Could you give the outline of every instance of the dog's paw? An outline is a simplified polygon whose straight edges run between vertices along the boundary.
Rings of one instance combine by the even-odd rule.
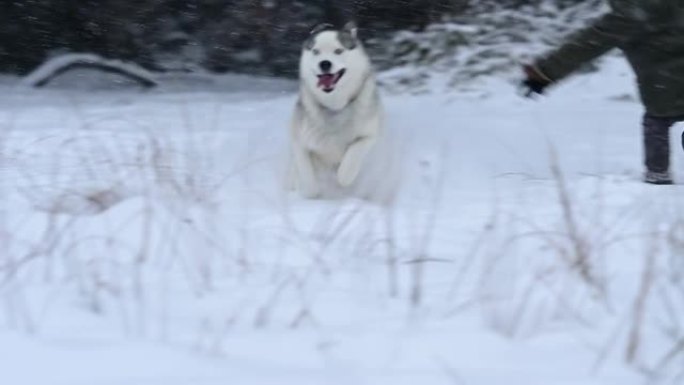
[[[298,189],[297,186],[297,177],[296,172],[292,169],[290,169],[288,173],[286,175],[282,180],[282,184],[285,190],[288,191],[295,191]]]
[[[360,165],[354,162],[342,162],[339,167],[337,173],[337,180],[340,186],[347,187],[351,185],[356,179],[360,171]]]
[[[311,200],[317,199],[321,197],[321,195],[320,191],[314,190],[309,190],[305,191],[303,189],[300,193],[303,198]]]
[[[298,189],[301,196],[306,199],[316,199],[320,197],[321,193],[320,189],[316,185],[312,184],[303,184],[305,185],[300,185]]]

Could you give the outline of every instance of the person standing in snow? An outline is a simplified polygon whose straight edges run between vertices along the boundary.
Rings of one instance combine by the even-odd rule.
[[[669,129],[677,122],[684,121],[684,0],[609,0],[611,11],[586,28],[571,36],[565,44],[531,64],[523,66],[525,77],[522,83],[528,90],[527,95],[542,94],[547,87],[569,75],[583,65],[601,56],[614,48],[621,48],[636,74],[641,100],[645,108],[643,120],[643,137],[646,169],[643,181],[653,184],[673,184],[669,167],[670,159]]]

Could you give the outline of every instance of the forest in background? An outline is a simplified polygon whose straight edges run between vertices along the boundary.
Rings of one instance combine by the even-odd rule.
[[[233,72],[280,76],[294,76],[301,43],[312,27],[321,22],[340,24],[353,18],[360,26],[365,39],[375,40],[384,52],[397,31],[421,32],[430,25],[454,17],[480,16],[495,9],[536,9],[548,0],[282,0],[143,0],[134,2],[117,0],[24,0],[3,2],[0,6],[0,73],[25,74],[52,56],[70,52],[95,53],[107,58],[128,60],[155,71],[184,71]],[[556,0],[553,4],[570,5],[597,1],[593,0]]]

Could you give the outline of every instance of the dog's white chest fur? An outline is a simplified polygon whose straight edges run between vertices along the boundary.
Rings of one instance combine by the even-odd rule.
[[[356,129],[361,125],[356,121],[359,115],[354,112],[355,107],[352,103],[348,108],[341,111],[333,111],[325,109],[318,109],[313,113],[320,116],[315,116],[305,117],[305,123],[299,126],[298,136],[303,146],[328,166],[337,166],[341,162],[343,157],[349,146],[363,134]]]

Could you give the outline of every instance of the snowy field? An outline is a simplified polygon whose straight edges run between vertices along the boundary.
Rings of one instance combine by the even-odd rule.
[[[332,200],[307,201],[282,190],[289,116],[295,100],[294,83],[246,78],[210,79],[199,85],[176,83],[153,91],[116,90],[91,92],[53,87],[38,92],[14,87],[12,79],[0,80],[0,372],[1,384],[60,385],[180,385],[523,384],[527,385],[676,383],[684,380],[684,187],[641,184],[640,108],[629,69],[618,59],[609,59],[601,74],[581,76],[552,91],[548,98],[531,101],[519,97],[511,80],[499,79],[477,85],[468,92],[418,96],[384,95],[390,133],[401,154],[401,185],[393,201],[381,205],[352,195]],[[684,184],[684,155],[678,145],[680,130],[674,130],[673,168],[678,181]]]

